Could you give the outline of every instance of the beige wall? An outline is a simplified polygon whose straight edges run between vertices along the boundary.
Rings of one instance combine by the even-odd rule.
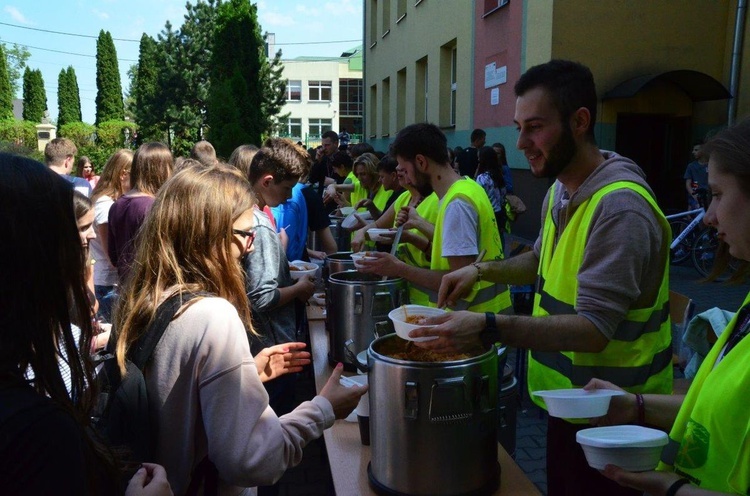
[[[344,59],[340,61],[298,60],[284,60],[283,77],[288,80],[300,80],[302,84],[302,100],[298,102],[287,102],[281,110],[280,115],[290,114],[289,118],[298,118],[302,120],[302,138],[309,133],[309,119],[332,119],[332,130],[339,131],[339,79],[348,78],[356,79],[362,77],[362,72],[350,70],[348,60]],[[332,98],[330,102],[308,102],[308,84],[310,80],[332,81]]]
[[[473,11],[466,0],[423,0],[416,5],[414,0],[402,2],[395,0],[365,0],[365,90],[366,102],[365,111],[366,139],[382,148],[395,136],[401,126],[424,121],[422,100],[424,96],[418,88],[418,61],[427,58],[427,120],[442,126],[447,126],[450,114],[450,93],[448,89],[450,77],[450,45],[455,44],[457,51],[458,73],[456,117],[456,130],[471,128],[471,79],[473,60],[472,19]],[[389,31],[384,33],[383,11],[385,6],[390,6]],[[398,20],[398,5],[404,5],[406,16]],[[383,94],[384,80],[391,92],[389,98]],[[373,6],[376,10],[377,22],[372,22]],[[405,89],[405,97],[398,94],[398,88]],[[388,105],[388,109],[383,108],[384,101]]]
[[[661,0],[657,1],[595,0],[559,0],[554,3],[551,57],[577,60],[590,67],[595,76],[600,97],[623,81],[642,75],[680,69],[696,70],[709,75],[728,86],[729,70],[734,12],[730,0]],[[699,121],[716,122],[724,117],[720,109],[724,106],[707,106],[708,115],[693,115]],[[605,120],[611,122],[612,115],[608,111]]]

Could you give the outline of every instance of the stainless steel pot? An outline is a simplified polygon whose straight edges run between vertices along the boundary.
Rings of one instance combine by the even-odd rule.
[[[324,281],[327,287],[329,275],[334,273],[343,272],[349,270],[355,270],[354,262],[351,257],[352,251],[344,251],[328,255],[326,257],[323,264],[322,275]]]
[[[345,217],[330,215],[329,218],[331,221],[330,229],[334,239],[336,240],[338,251],[349,251],[351,248],[351,233],[342,227],[342,223]]]
[[[394,335],[377,338],[368,349],[370,409],[371,462],[367,469],[370,482],[378,493],[406,495],[455,495],[491,493],[498,487],[501,468],[497,461],[497,354],[494,346],[477,356],[457,361],[430,363],[401,360],[389,357],[389,348],[403,348],[406,342]]]
[[[328,329],[330,342],[329,360],[333,365],[341,361],[348,370],[354,370],[357,362],[348,358],[345,351],[345,343],[349,340],[353,341],[352,348],[359,350],[365,349],[374,338],[375,324],[388,319],[387,315],[393,309],[409,301],[406,282],[400,278],[389,278],[385,280],[380,276],[360,273],[355,270],[330,274],[327,292],[327,316],[326,325]]]

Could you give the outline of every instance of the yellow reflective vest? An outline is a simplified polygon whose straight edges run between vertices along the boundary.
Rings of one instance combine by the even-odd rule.
[[[683,402],[669,436],[669,443],[662,453],[662,463],[657,470],[672,470],[703,489],[734,494],[750,494],[750,415],[748,411],[748,393],[750,386],[750,337],[744,337],[720,362],[716,363],[738,321],[736,314],[704,360]],[[743,306],[750,304],[750,293],[744,301]]]
[[[631,392],[670,393],[672,389],[672,364],[671,327],[668,302],[669,292],[668,265],[665,259],[665,270],[657,299],[651,307],[630,309],[603,351],[596,353],[574,352],[549,352],[529,351],[528,384],[529,392],[581,387],[594,377],[609,381]],[[665,232],[669,232],[668,224],[656,203],[647,190],[634,182],[621,181],[606,185],[577,208],[555,245],[556,227],[551,215],[555,194],[552,186],[544,225],[533,316],[576,314],[575,306],[578,293],[577,273],[582,263],[592,218],[600,201],[606,194],[625,188],[633,190],[648,201],[664,228]],[[539,407],[546,408],[543,400],[531,394],[533,400]],[[668,249],[664,248],[663,256],[668,258]]]
[[[403,242],[399,244],[397,255],[399,259],[410,265],[421,268],[430,268],[430,261],[424,252],[410,243]],[[438,208],[438,200],[437,196],[434,192],[425,198],[417,205],[416,210],[419,215],[430,223],[434,224],[436,220]],[[408,283],[410,303],[428,306],[435,306],[430,301],[429,294],[425,292],[423,287]],[[394,212],[397,216],[402,207],[408,205],[412,196],[408,190],[402,193],[393,203]],[[417,229],[411,229],[410,232],[423,236]],[[394,217],[394,228],[396,219]]]
[[[447,232],[443,233],[446,208],[452,201],[460,199],[468,203],[478,214],[479,241],[478,250],[486,249],[484,261],[499,260],[503,259],[503,253],[493,209],[484,189],[472,179],[461,179],[456,181],[449,189],[440,201],[436,219],[430,266],[431,270],[450,271],[448,259],[442,256],[442,243],[444,236],[453,235]],[[507,285],[485,281],[479,281],[465,298],[458,301],[453,310],[468,310],[478,312],[488,312],[499,313],[511,307],[510,295]],[[436,305],[437,301],[437,292],[423,288],[430,296],[431,304]]]

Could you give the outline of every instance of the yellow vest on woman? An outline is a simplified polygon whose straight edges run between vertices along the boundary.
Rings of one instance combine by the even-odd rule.
[[[486,249],[484,261],[497,260],[503,259],[503,253],[493,209],[484,189],[473,180],[461,178],[455,182],[440,201],[436,218],[430,265],[431,270],[450,271],[448,259],[442,256],[443,225],[446,209],[450,202],[460,199],[472,206],[478,215],[478,250]],[[499,313],[511,307],[510,295],[507,285],[485,281],[476,283],[467,297],[458,301],[454,310],[468,310],[478,312],[488,312]],[[437,292],[425,289],[423,290],[429,294],[431,305],[437,305]],[[446,232],[445,236],[453,235]]]
[[[631,392],[670,393],[672,389],[672,366],[671,327],[668,302],[669,292],[668,270],[665,269],[657,299],[651,307],[629,310],[604,350],[598,353],[574,352],[548,352],[530,351],[528,365],[528,387],[530,392],[581,387],[594,377],[609,381]],[[533,314],[536,318],[551,315],[574,315],[578,291],[577,273],[582,263],[591,222],[599,202],[606,194],[623,189],[630,189],[641,195],[650,204],[665,232],[669,232],[667,221],[647,190],[635,183],[621,180],[603,187],[578,207],[555,245],[556,229],[552,216],[554,184],[550,190],[548,207],[544,226]],[[543,400],[531,394],[533,400],[539,407],[546,408]],[[664,258],[669,255],[665,245]],[[637,242],[637,240],[623,240],[623,242]]]
[[[683,402],[669,436],[671,440],[662,453],[662,463],[657,470],[672,470],[703,489],[736,494],[750,494],[750,414],[748,410],[748,393],[750,389],[750,337],[745,337],[716,365],[718,358],[738,322],[736,314],[704,360]],[[750,304],[750,294],[744,301],[743,306]]]
[[[424,252],[410,243],[403,242],[399,244],[397,255],[399,259],[410,265],[421,268],[430,268],[430,261]],[[422,200],[416,208],[417,213],[428,222],[434,224],[436,220],[438,208],[438,201],[437,196],[434,192]],[[429,294],[424,291],[424,288],[408,283],[410,303],[415,304],[430,306]],[[407,190],[402,193],[392,204],[395,213],[394,220],[394,228],[396,218],[401,208],[408,205],[412,197],[411,193]],[[416,235],[424,235],[415,228],[408,230]]]

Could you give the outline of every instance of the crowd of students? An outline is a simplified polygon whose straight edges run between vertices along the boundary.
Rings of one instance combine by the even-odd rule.
[[[574,439],[584,425],[549,418],[547,467],[549,494],[676,494],[747,493],[750,488],[750,418],[744,412],[744,390],[750,385],[748,300],[711,352],[685,398],[671,394],[671,345],[667,306],[669,237],[667,225],[640,168],[630,160],[598,148],[595,143],[596,93],[590,71],[579,63],[554,61],[532,68],[516,83],[518,142],[535,176],[555,179],[544,202],[542,229],[533,251],[505,260],[501,238],[505,217],[494,191],[506,183],[496,151],[479,147],[472,178],[456,171],[444,133],[432,124],[413,124],[400,130],[386,156],[361,143],[340,151],[336,133],[325,133],[321,149],[309,151],[281,137],[238,147],[224,164],[208,142],[197,142],[190,157],[175,159],[163,143],[145,143],[134,152],[119,150],[108,160],[93,189],[70,176],[76,148],[66,139],[53,140],[45,152],[47,166],[16,156],[0,154],[0,230],[10,236],[0,247],[0,484],[6,494],[98,494],[159,495],[195,493],[268,494],[286,469],[300,461],[303,447],[352,410],[367,387],[341,387],[339,365],[317,397],[299,404],[294,397],[295,374],[310,364],[304,313],[315,286],[310,278],[292,279],[288,260],[316,258],[338,250],[328,227],[328,211],[353,206],[360,220],[350,234],[352,248],[374,252],[357,266],[363,272],[406,279],[411,302],[454,309],[411,335],[438,338],[418,344],[442,352],[498,342],[530,349],[529,389],[624,388],[629,394],[614,400],[608,416],[593,423],[646,423],[670,431],[671,442],[658,472],[632,474],[610,466],[602,474],[588,467]],[[156,427],[152,455],[135,474],[127,472],[128,454],[110,445],[90,426],[97,381],[90,353],[104,347],[115,355],[123,375],[130,358],[169,303],[179,304],[143,373]],[[722,131],[705,144],[713,200],[706,216],[735,258],[750,259],[750,120]],[[536,282],[534,316],[513,316],[507,285]],[[197,469],[210,465],[218,477],[196,488]],[[391,228],[379,246],[374,245],[368,233],[375,228]],[[321,240],[324,253],[306,248],[312,232]],[[622,242],[630,232],[644,240],[636,250]],[[112,335],[100,332],[100,320],[114,323]],[[399,245],[390,253],[397,226],[402,230]]]

